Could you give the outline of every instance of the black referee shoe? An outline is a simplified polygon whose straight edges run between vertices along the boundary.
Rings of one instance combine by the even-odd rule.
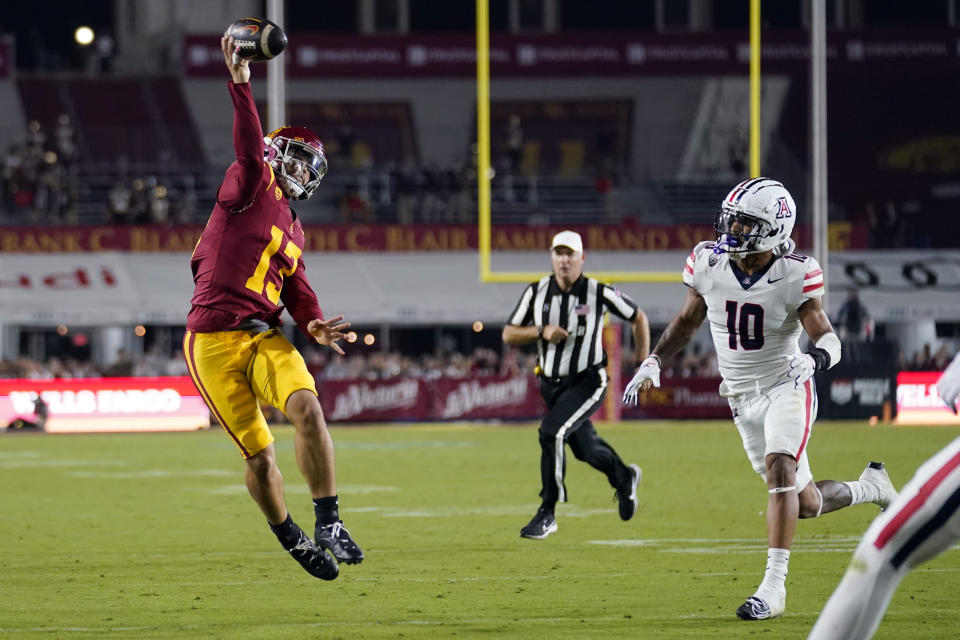
[[[317,524],[315,528],[315,538],[317,545],[330,551],[339,563],[358,564],[363,561],[364,555],[361,549],[353,540],[341,520],[331,524],[324,525]]]
[[[622,520],[627,521],[631,519],[635,513],[638,507],[637,489],[642,477],[642,472],[639,466],[635,464],[630,464],[629,468],[631,472],[631,478],[629,482],[616,490],[615,497],[618,502],[619,514]]]
[[[553,513],[545,511],[541,506],[529,523],[521,529],[520,533],[521,537],[533,539],[543,539],[559,529]]]

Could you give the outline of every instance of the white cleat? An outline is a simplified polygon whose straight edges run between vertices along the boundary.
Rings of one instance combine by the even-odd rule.
[[[737,609],[736,614],[739,619],[744,620],[763,620],[782,616],[785,610],[785,604],[786,594],[785,589],[776,595],[758,592],[751,596]]]
[[[884,510],[898,497],[898,493],[891,481],[888,475],[883,462],[877,462],[871,461],[859,477],[859,481],[873,486],[876,490],[876,497],[872,502]]]

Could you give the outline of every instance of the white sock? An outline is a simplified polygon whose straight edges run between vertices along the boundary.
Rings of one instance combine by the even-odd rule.
[[[852,497],[851,506],[859,504],[873,502],[878,498],[877,494],[878,492],[876,488],[873,484],[858,480],[854,481],[843,482],[851,491]]]
[[[757,592],[762,594],[764,593],[775,594],[782,593],[785,589],[785,581],[788,571],[788,566],[790,554],[790,550],[779,548],[768,548],[766,571],[763,580]]]

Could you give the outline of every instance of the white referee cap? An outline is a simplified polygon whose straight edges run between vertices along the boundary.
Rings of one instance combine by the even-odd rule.
[[[578,253],[583,253],[583,246],[582,239],[579,233],[567,230],[558,233],[553,237],[551,249],[561,246],[567,247]]]

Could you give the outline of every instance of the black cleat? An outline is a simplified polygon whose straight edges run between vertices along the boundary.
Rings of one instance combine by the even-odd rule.
[[[631,472],[631,479],[629,483],[616,490],[615,498],[618,502],[619,512],[620,518],[625,521],[630,520],[633,516],[638,508],[637,488],[642,478],[642,472],[639,466],[635,464],[630,464],[629,468]]]
[[[520,533],[521,537],[533,539],[543,539],[559,529],[553,513],[547,512],[541,506],[529,523],[521,529]]]
[[[300,540],[294,547],[288,550],[292,557],[297,560],[306,571],[317,578],[328,581],[336,579],[339,574],[339,567],[332,557],[306,536],[304,532],[300,531]]]
[[[351,537],[348,530],[343,525],[342,521],[338,521],[332,524],[324,525],[317,524],[315,531],[315,538],[317,545],[331,552],[338,562],[349,564],[360,564],[364,558],[363,552]]]

